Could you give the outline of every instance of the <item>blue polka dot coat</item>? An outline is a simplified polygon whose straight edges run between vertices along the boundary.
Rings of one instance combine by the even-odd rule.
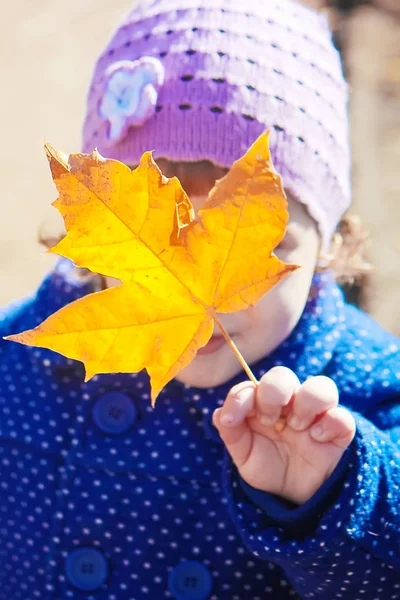
[[[357,425],[356,436],[328,481],[301,507],[247,486],[240,478],[211,422],[212,411],[223,402],[229,387],[246,377],[242,374],[220,387],[205,390],[190,388],[172,380],[161,393],[154,410],[150,406],[147,374],[98,375],[85,385],[82,365],[54,353],[0,340],[0,600],[163,600],[288,600],[312,598],[322,600],[394,600],[400,597],[400,402],[400,358],[398,340],[357,309],[344,303],[342,293],[329,274],[315,276],[304,313],[290,337],[273,353],[253,366],[258,377],[275,365],[285,365],[295,371],[301,380],[321,373],[333,378],[339,387],[341,404],[351,410]],[[93,283],[78,277],[67,261],[61,261],[33,296],[0,312],[0,337],[34,327],[61,306],[93,290]]]

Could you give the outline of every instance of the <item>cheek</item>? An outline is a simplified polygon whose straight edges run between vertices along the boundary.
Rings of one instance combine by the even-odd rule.
[[[302,315],[308,296],[314,271],[315,261],[305,252],[300,253],[298,249],[285,256],[279,257],[286,262],[305,265],[286,277],[274,287],[253,307],[238,313],[223,315],[224,324],[230,332],[235,334],[234,340],[250,365],[268,354],[283,342],[291,333]]]
[[[279,329],[282,325],[282,323],[288,320],[293,309],[293,294],[291,294],[292,282],[290,281],[291,275],[289,275],[287,279],[280,282],[259,301],[256,306],[248,310],[248,319],[254,331],[267,328],[271,330]]]
[[[314,273],[317,260],[320,250],[320,243],[319,236],[313,232],[304,242],[292,249],[288,248],[283,245],[277,248],[275,252],[276,256],[281,260],[285,262],[299,265],[300,267],[299,271],[307,273]]]
[[[319,246],[317,238],[311,243],[298,248],[290,252],[283,253],[278,257],[286,262],[299,265],[300,268],[289,275],[276,286],[276,292],[275,301],[281,305],[281,312],[286,312],[293,318],[299,318],[303,310],[308,297],[316,265]]]
[[[254,306],[241,313],[241,325],[240,330],[242,334],[252,345],[257,344],[258,340],[264,345],[268,341],[275,343],[277,338],[286,327],[293,309],[287,287],[281,282],[271,290]]]
[[[260,331],[267,332],[271,339],[275,339],[289,334],[296,324],[304,309],[308,296],[314,271],[313,264],[306,263],[304,266],[289,275],[268,292],[255,306],[245,311],[246,324],[246,328],[249,333],[251,332],[255,335],[259,335]],[[297,260],[287,260],[287,262],[293,262],[299,264],[297,252]]]

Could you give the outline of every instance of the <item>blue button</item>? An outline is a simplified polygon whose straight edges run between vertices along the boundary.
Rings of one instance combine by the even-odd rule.
[[[124,433],[130,429],[136,420],[137,416],[137,411],[133,400],[125,394],[118,392],[110,392],[98,399],[94,405],[92,411],[94,421],[101,431],[108,434],[119,434]]]
[[[71,584],[80,590],[87,591],[93,591],[97,589],[104,583],[108,576],[109,571],[107,563],[102,553],[95,549],[90,547],[82,547],[73,551],[67,556],[66,563],[66,574]]]
[[[184,561],[174,568],[170,575],[169,584],[170,591],[176,600],[206,600],[210,594],[212,589],[212,579],[210,573],[204,565],[195,561]]]

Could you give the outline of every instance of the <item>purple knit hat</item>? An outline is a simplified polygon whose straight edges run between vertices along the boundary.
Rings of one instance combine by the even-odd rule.
[[[83,152],[90,153],[96,146],[101,154],[131,164],[137,164],[144,150],[154,150],[154,156],[177,161],[196,161],[205,159],[227,168],[243,154],[263,131],[271,128],[271,151],[276,169],[281,174],[285,188],[304,204],[318,225],[325,251],[342,214],[350,205],[350,162],[347,111],[347,86],[344,80],[339,56],[332,43],[330,31],[325,18],[292,0],[142,0],[123,22],[98,60],[89,93],[87,112],[83,130]]]

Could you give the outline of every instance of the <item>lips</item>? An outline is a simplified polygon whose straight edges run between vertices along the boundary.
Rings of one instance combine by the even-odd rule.
[[[226,344],[225,338],[221,335],[213,335],[205,346],[199,349],[197,353],[199,355],[209,355],[214,353],[221,348]]]

